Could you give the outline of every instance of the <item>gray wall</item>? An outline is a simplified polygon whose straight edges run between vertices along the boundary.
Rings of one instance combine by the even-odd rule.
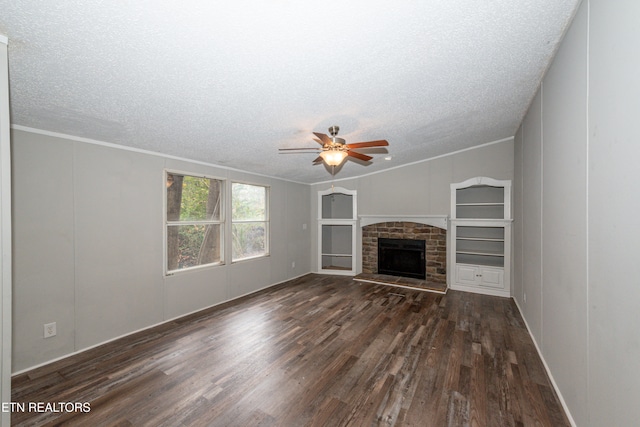
[[[11,198],[10,125],[8,71],[7,37],[0,33],[0,402],[11,402],[11,358],[12,324],[11,320],[12,304],[12,244],[11,231],[12,227],[11,216]],[[3,411],[0,415],[0,426],[10,426],[10,412]]]
[[[312,221],[316,224],[318,217],[318,201],[317,192],[330,189],[332,184],[350,190],[357,190],[357,215],[450,215],[450,184],[478,176],[487,176],[495,179],[508,180],[513,179],[514,153],[513,137],[506,140],[455,153],[430,160],[357,178],[315,184],[311,186]],[[319,271],[317,260],[318,246],[317,226],[312,228],[312,271]],[[359,237],[356,243],[358,259],[357,272],[361,272],[361,233],[356,233]]]
[[[22,131],[15,129],[12,133],[14,205],[13,371],[20,371],[176,317],[226,301],[310,271],[310,233],[302,227],[310,221],[309,186],[148,154]],[[167,277],[163,276],[163,172],[165,168],[266,185],[270,185],[271,253],[268,257],[194,271],[178,273]],[[57,337],[43,339],[43,324],[57,321]]]
[[[640,416],[637,400],[640,395],[640,309],[640,289],[633,268],[637,261],[640,227],[632,214],[640,210],[638,186],[640,175],[637,160],[640,156],[636,125],[640,108],[640,58],[637,54],[637,41],[640,37],[640,2],[583,1],[515,139],[515,280],[514,295],[576,424],[581,426],[636,425]]]

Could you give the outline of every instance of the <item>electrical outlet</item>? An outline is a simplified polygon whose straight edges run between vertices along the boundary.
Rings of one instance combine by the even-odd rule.
[[[307,228],[307,224],[305,223],[303,223],[302,228],[304,230],[308,229]]]
[[[44,338],[49,338],[55,336],[57,333],[56,321],[52,323],[44,324]]]
[[[292,261],[291,268],[294,269],[295,269],[295,261]]]
[[[526,293],[523,294],[523,299],[524,303],[526,303],[527,297],[526,298]]]

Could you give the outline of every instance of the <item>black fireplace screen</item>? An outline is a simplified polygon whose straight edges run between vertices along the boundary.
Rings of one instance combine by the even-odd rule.
[[[395,239],[378,238],[378,273],[399,276],[415,278],[424,280],[426,276],[425,240]]]

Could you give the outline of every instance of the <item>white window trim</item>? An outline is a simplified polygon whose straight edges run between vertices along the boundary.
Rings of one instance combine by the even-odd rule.
[[[229,235],[231,236],[233,232],[233,223],[248,223],[265,222],[265,254],[241,258],[234,260],[233,257],[232,238],[228,238],[229,244],[228,253],[230,254],[231,264],[243,262],[269,257],[270,255],[270,237],[271,233],[270,230],[271,226],[270,221],[270,198],[271,186],[266,184],[246,181],[232,180],[230,184],[228,193],[229,197]],[[265,221],[260,221],[242,220],[234,221],[232,213],[233,197],[233,184],[241,184],[261,187],[265,188]]]
[[[225,178],[199,173],[170,169],[164,169],[162,184],[163,188],[162,192],[163,196],[163,270],[164,276],[172,276],[177,274],[221,266],[225,264],[226,252],[225,237],[227,233],[226,224],[227,187],[229,187]],[[222,196],[220,210],[220,220],[216,221],[167,221],[167,188],[166,183],[169,174],[174,174],[199,178],[212,179],[221,181],[223,187],[221,192]],[[206,264],[174,270],[168,270],[167,254],[168,236],[167,230],[170,225],[197,225],[200,224],[220,224],[221,235],[220,238],[220,262]]]

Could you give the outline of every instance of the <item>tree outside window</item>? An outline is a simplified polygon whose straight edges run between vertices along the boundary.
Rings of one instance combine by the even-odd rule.
[[[223,263],[222,245],[223,222],[222,207],[223,181],[214,178],[194,176],[170,172],[166,173],[166,212],[167,272],[171,272],[196,267]]]
[[[268,188],[264,186],[253,185],[241,183],[232,183],[232,261],[268,255],[268,235],[269,231],[268,208]]]

